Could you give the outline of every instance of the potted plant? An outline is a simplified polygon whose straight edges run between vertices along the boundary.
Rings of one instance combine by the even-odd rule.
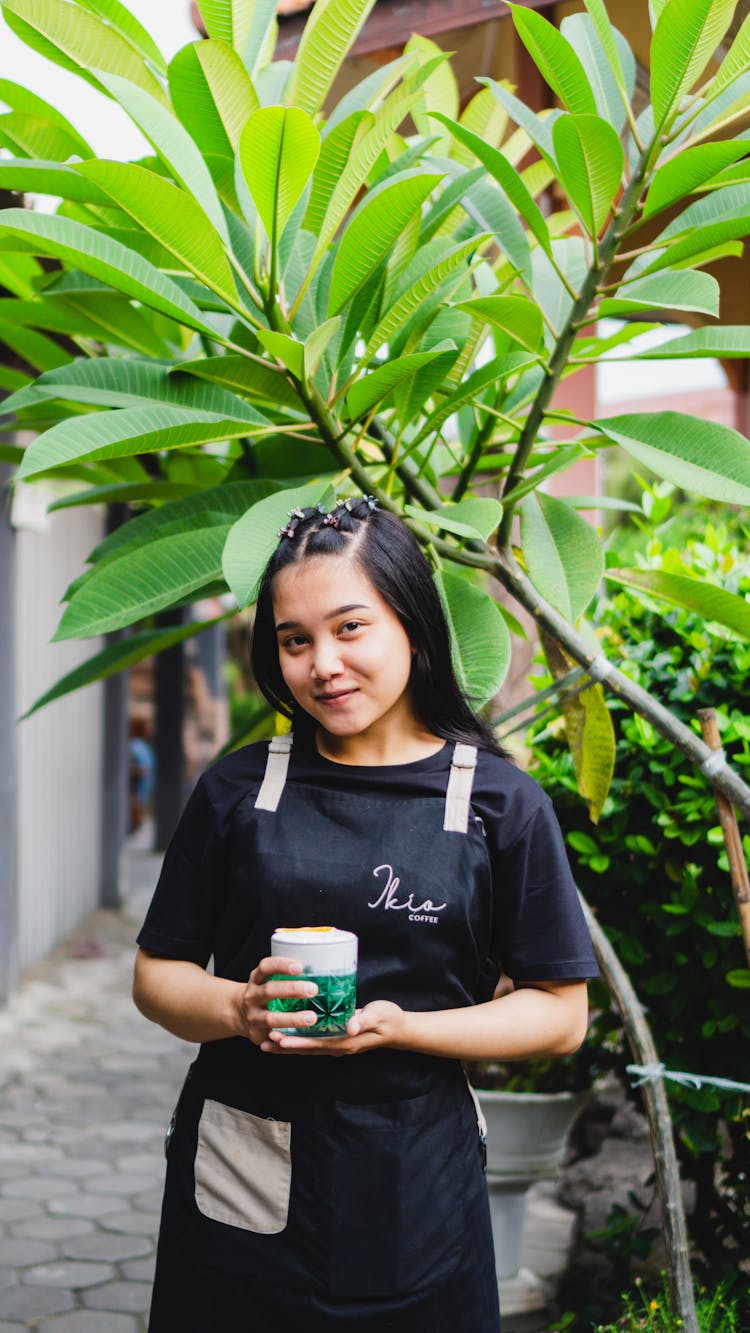
[[[486,1122],[487,1148],[487,1176],[498,1279],[502,1283],[504,1311],[510,1314],[545,1304],[543,1289],[534,1275],[521,1267],[524,1225],[528,1191],[534,1182],[557,1177],[571,1130],[605,1068],[605,1059],[599,1047],[585,1045],[572,1056],[511,1062],[491,1061],[466,1062],[465,1070]]]

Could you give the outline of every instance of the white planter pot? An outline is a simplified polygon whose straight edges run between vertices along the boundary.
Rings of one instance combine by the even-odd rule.
[[[539,1094],[484,1091],[477,1089],[478,1095],[487,1123],[487,1176],[498,1279],[512,1279],[520,1269],[527,1190],[535,1180],[555,1177],[561,1165],[566,1138],[575,1118],[588,1098],[588,1092]]]

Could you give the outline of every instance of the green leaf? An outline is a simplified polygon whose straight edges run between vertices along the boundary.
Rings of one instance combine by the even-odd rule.
[[[235,613],[231,611],[222,616],[202,621],[193,621],[168,629],[142,631],[110,644],[60,678],[52,687],[39,697],[19,720],[24,720],[43,707],[61,697],[96,681],[103,680],[177,644],[226,619]]]
[[[698,329],[641,352],[632,352],[628,359],[648,360],[694,358],[706,357],[711,358],[750,358],[750,328],[745,325],[734,326],[724,325]]]
[[[202,155],[194,141],[172,112],[135,85],[115,75],[98,72],[100,80],[145,136],[176,181],[201,204],[203,210],[221,237],[228,240],[226,222],[212,178]]]
[[[69,138],[76,142],[78,155],[82,158],[95,156],[93,150],[72,124],[60,111],[31,90],[8,79],[0,78],[0,101],[15,110],[25,112],[45,120],[63,130]]]
[[[494,232],[497,244],[504,253],[515,271],[520,275],[527,287],[531,286],[531,260],[528,236],[515,210],[503,193],[488,181],[480,179],[467,189],[461,203],[468,216],[475,222],[480,231]]]
[[[227,539],[223,556],[223,573],[241,609],[255,600],[263,572],[279,541],[278,531],[286,522],[290,510],[295,507],[302,508],[320,503],[328,506],[333,498],[333,492],[328,482],[319,481],[302,487],[286,489],[254,504],[233,526]]]
[[[214,331],[202,317],[197,307],[183,294],[178,286],[146,260],[117,241],[78,222],[59,216],[36,214],[24,209],[5,209],[0,216],[0,242],[6,237],[15,239],[22,249],[58,258],[81,269],[127,295],[187,326],[213,337]]]
[[[750,15],[745,15],[740,28],[707,91],[707,99],[712,101],[732,85],[739,78],[750,70]]]
[[[750,969],[732,969],[724,975],[728,985],[736,989],[750,989]]]
[[[379,262],[387,255],[403,229],[441,179],[441,175],[415,170],[405,173],[397,179],[371,191],[351,218],[338,244],[332,273],[328,307],[328,316],[337,315],[371,275]]]
[[[327,320],[312,331],[305,340],[304,349],[304,374],[308,380],[312,379],[329,344],[340,328],[341,320],[338,316],[333,319]]]
[[[661,244],[688,234],[694,237],[695,233],[721,222],[739,222],[745,224],[745,232],[735,233],[742,236],[747,233],[750,204],[750,184],[744,183],[714,192],[697,200],[680,213],[656,238],[656,243]]]
[[[458,574],[442,570],[434,575],[447,617],[451,633],[456,674],[473,707],[478,709],[496,694],[503,682],[510,664],[511,650],[510,636],[502,613],[492,598]]]
[[[512,341],[532,352],[536,352],[542,343],[543,335],[543,320],[540,310],[526,297],[504,296],[475,297],[468,301],[458,303],[456,308],[463,310],[500,329],[509,336]]]
[[[619,35],[610,23],[604,0],[583,0],[594,27],[623,104],[627,105],[633,93],[636,73],[635,61],[629,48],[626,53],[627,71],[626,75],[617,41]],[[628,46],[622,38],[622,46]]]
[[[483,406],[482,395],[492,386],[496,397],[508,376],[518,373],[536,363],[536,357],[523,353],[511,353],[496,359],[480,367],[459,384],[458,388],[447,396],[427,419],[413,442],[417,446],[430,434],[438,430],[448,418],[467,404],[471,402],[480,413]],[[494,401],[491,395],[489,402]]]
[[[289,335],[267,330],[259,329],[257,335],[263,346],[283,363],[299,381],[304,380],[304,344]]]
[[[436,348],[431,351],[412,354],[396,358],[380,366],[374,371],[353,384],[346,394],[346,405],[350,421],[355,421],[365,417],[403,383],[412,379],[419,370],[441,354]]]
[[[539,13],[516,4],[509,4],[516,30],[544,79],[560,99],[567,110],[579,115],[596,115],[597,108],[589,82],[576,52],[561,33]]]
[[[466,127],[434,111],[431,116],[448,127],[455,138],[475,155],[488,170],[518,212],[526,222],[530,230],[541,246],[549,253],[551,249],[550,237],[544,217],[520,176],[501,151],[486,142]]]
[[[566,737],[573,760],[579,793],[586,800],[591,821],[597,824],[608,794],[614,769],[615,751],[615,738],[612,720],[601,685],[596,685],[585,690],[572,700],[563,700],[562,709],[565,722]]]
[[[146,402],[168,404],[185,409],[197,408],[201,411],[243,422],[251,429],[255,425],[267,425],[267,420],[245,401],[215,384],[203,383],[182,372],[185,362],[171,368],[152,359],[102,357],[73,361],[40,377],[33,385],[0,404],[2,414],[17,412],[30,404],[51,399],[109,407],[142,407]]]
[[[204,516],[211,515],[213,521],[219,515],[233,522],[257,502],[280,489],[279,482],[259,479],[246,481],[224,482],[219,485],[195,490],[185,496],[154,507],[121,525],[101,541],[91,553],[89,559],[96,568],[113,559],[117,559],[128,550],[140,548],[155,540],[179,533],[187,533],[200,524]],[[74,588],[90,577],[93,571],[88,569],[75,583]]]
[[[245,66],[253,77],[266,66],[270,65],[275,47],[278,28],[276,0],[254,0],[252,7],[252,21],[245,42],[244,49],[240,52]]]
[[[557,113],[553,112],[544,118],[531,111],[525,104],[512,93],[509,87],[490,78],[479,78],[478,82],[486,84],[520,130],[524,131],[556,176],[557,171],[552,138],[552,126]]]
[[[691,89],[724,36],[733,16],[736,0],[669,0],[660,13],[654,32],[651,47],[651,93],[657,132],[661,129],[673,111],[679,109],[682,97]]]
[[[97,504],[137,503],[144,501],[161,507],[164,502],[186,497],[199,490],[199,484],[164,482],[150,479],[141,483],[129,481],[98,485],[64,495],[47,506],[48,513],[84,505]]]
[[[318,235],[313,261],[315,267],[352,206],[358,193],[401,122],[413,106],[417,93],[434,62],[430,61],[407,77],[383,102],[374,115],[366,110],[352,137],[342,135],[335,151],[321,163],[315,174],[311,199],[311,222],[306,222]],[[312,220],[318,216],[321,207],[324,211],[323,220],[316,226]]]
[[[0,344],[12,351],[37,370],[46,370],[63,365],[69,360],[69,353],[51,339],[33,330],[0,318]]]
[[[408,285],[391,304],[387,312],[377,325],[366,346],[363,360],[368,361],[380,347],[391,339],[423,303],[449,279],[458,268],[468,274],[467,263],[488,236],[478,236],[451,249],[434,265]]]
[[[574,623],[589,604],[601,580],[604,564],[601,542],[592,526],[563,500],[538,492],[527,496],[520,507],[522,548],[530,579],[541,595],[570,622]]]
[[[242,132],[250,117],[260,107],[257,94],[240,58],[231,46],[222,41],[212,39],[187,45],[174,57],[169,67],[169,85],[173,103],[180,120],[207,159],[226,158],[232,165]]]
[[[614,317],[636,311],[664,309],[682,310],[701,313],[718,318],[720,290],[718,281],[710,274],[698,270],[686,269],[673,272],[657,272],[622,286],[615,297],[604,299],[600,304],[600,315]]]
[[[723,502],[746,505],[750,503],[750,444],[744,436],[731,428],[684,414],[666,411],[655,413],[630,414],[594,421],[594,426],[659,476],[687,490]]]
[[[320,109],[348,51],[372,10],[375,0],[317,0],[300,39],[285,97],[291,106],[300,108],[312,115]]]
[[[746,140],[704,144],[685,149],[663,164],[655,174],[649,188],[643,214],[644,218],[650,217],[675,203],[679,203],[700,186],[709,181],[727,166],[748,153],[750,146]]]
[[[242,54],[250,31],[255,6],[253,0],[199,0],[199,9],[209,38],[219,39],[233,47],[237,53]]]
[[[79,5],[83,5],[88,10],[102,17],[112,27],[116,28],[137,51],[162,74],[166,74],[166,63],[158,47],[150,34],[120,0],[78,0]]]
[[[619,136],[614,128],[598,116],[562,115],[554,122],[553,139],[561,181],[572,204],[590,235],[598,235],[609,214],[621,185],[624,156]]]
[[[31,256],[23,255],[13,255],[5,256],[0,252],[0,284],[15,295],[24,299],[33,299],[36,294],[36,285],[43,275],[43,269],[37,260]]]
[[[694,612],[707,621],[716,622],[730,629],[743,638],[750,639],[750,603],[745,598],[697,578],[659,570],[611,568],[606,570],[606,578],[621,585],[645,592],[649,595]]]
[[[180,363],[173,368],[170,374],[186,374],[210,381],[231,390],[241,396],[260,403],[265,407],[270,404],[276,407],[290,407],[299,411],[301,405],[298,397],[284,375],[268,364],[253,361],[238,354],[228,354],[224,356],[209,357]]]
[[[9,112],[0,115],[0,147],[7,148],[12,152],[33,158],[52,159],[62,162],[79,153],[78,139],[68,135],[66,131],[41,118],[18,112]]]
[[[76,170],[99,186],[113,202],[127,213],[184,267],[231,304],[237,304],[238,298],[231,270],[220,238],[201,207],[191,195],[161,176],[136,164],[104,161],[92,161],[79,165]]]
[[[493,498],[478,497],[468,499],[433,510],[425,510],[409,504],[404,505],[405,512],[427,526],[465,537],[487,541],[498,526],[502,517],[502,504]]]
[[[137,49],[114,28],[80,6],[72,6],[64,0],[3,0],[3,13],[7,23],[23,41],[49,59],[81,76],[98,88],[103,87],[91,71],[98,69],[119,75],[140,86],[158,100],[166,101],[163,89]]]
[[[64,421],[37,437],[27,449],[18,476],[28,478],[75,461],[118,458],[246,436],[259,429],[252,424],[224,418],[216,414],[161,405],[100,412]]]
[[[92,183],[84,180],[73,166],[55,162],[25,158],[0,158],[0,187],[22,193],[35,193],[60,197],[64,199],[103,204],[109,203],[107,196]]]
[[[320,150],[320,136],[308,113],[295,108],[269,107],[257,111],[248,122],[241,136],[239,154],[245,180],[273,249],[277,249],[280,238],[316,164]]]
[[[205,515],[203,527],[195,524],[189,532],[169,535],[124,553],[120,557],[94,569],[72,596],[64,612],[52,641],[91,637],[124,627],[188,598],[221,576],[221,553],[232,522],[221,515]]]

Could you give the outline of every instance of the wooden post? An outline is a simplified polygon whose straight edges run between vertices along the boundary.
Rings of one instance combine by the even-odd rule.
[[[747,962],[750,968],[750,879],[735,810],[728,798],[714,786],[714,793],[728,858],[731,882],[740,923]],[[721,745],[715,708],[698,709],[703,739],[712,750],[721,750]]]
[[[674,1143],[671,1117],[663,1079],[645,1081],[641,1089],[648,1117],[666,1254],[667,1279],[673,1315],[681,1319],[683,1333],[699,1333],[699,1328],[690,1267],[687,1229],[680,1186],[679,1170]],[[653,1038],[642,1006],[626,972],[606,934],[581,895],[581,901],[602,975],[621,1017],[625,1034],[637,1064],[657,1066],[658,1058]]]

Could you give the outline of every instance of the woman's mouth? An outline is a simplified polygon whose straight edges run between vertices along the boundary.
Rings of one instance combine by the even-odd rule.
[[[323,694],[319,694],[315,696],[317,702],[329,707],[343,704],[353,696],[357,691],[355,687],[349,689],[336,691],[327,692]]]

